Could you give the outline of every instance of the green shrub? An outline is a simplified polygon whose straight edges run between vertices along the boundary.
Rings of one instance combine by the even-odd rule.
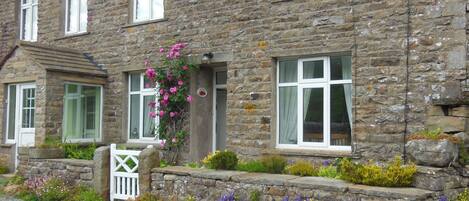
[[[42,189],[40,189],[39,196],[38,194],[40,200],[43,201],[62,201],[66,199],[69,195],[70,191],[69,192],[69,188],[67,185],[63,180],[56,178],[52,178],[48,180],[47,181]]]
[[[170,166],[169,165],[167,161],[165,160],[160,160],[160,167],[162,168]]]
[[[467,188],[461,193],[457,195],[459,196],[457,196],[455,201],[469,201],[469,190]]]
[[[201,168],[201,165],[199,163],[195,162],[190,162],[184,165],[187,167],[194,168]]]
[[[409,187],[412,183],[413,177],[416,172],[416,166],[412,164],[412,165],[403,166],[400,157],[396,157],[393,161],[384,167],[379,166],[371,163],[363,165],[354,163],[349,159],[344,159],[340,161],[338,169],[342,179],[349,181],[353,183],[369,185],[373,186],[396,187]]]
[[[240,171],[253,172],[267,172],[267,170],[266,168],[261,161],[255,160],[250,160],[252,161],[243,162],[239,162],[236,168],[236,170]]]
[[[208,168],[212,169],[233,170],[235,169],[238,163],[238,159],[236,154],[235,153],[231,151],[226,150],[224,151],[217,151],[213,154],[208,155],[203,161],[203,162]]]
[[[253,190],[252,192],[251,190],[249,197],[249,201],[258,201],[262,200],[260,198],[260,192],[257,190]]]
[[[11,178],[9,179],[8,184],[9,185],[20,185],[24,184],[25,180],[26,179],[22,176],[18,174],[16,174]]]
[[[71,198],[67,199],[69,201],[104,201],[103,197],[98,194],[95,190],[89,187],[85,186],[77,186],[73,191]]]
[[[6,174],[10,171],[9,170],[8,166],[1,164],[0,167],[0,174]]]
[[[184,199],[186,200],[184,201],[196,201],[196,198],[194,196],[190,195]]]
[[[277,155],[270,155],[266,156],[263,156],[261,159],[262,164],[263,164],[266,169],[267,172],[271,173],[278,174],[282,173],[287,165],[287,161],[284,157]]]
[[[286,173],[293,175],[304,176],[317,176],[318,173],[317,168],[315,168],[313,164],[307,161],[301,160],[300,160],[289,166],[287,166],[286,171]]]
[[[327,166],[324,166],[320,167],[318,171],[317,176],[331,178],[336,178],[336,179],[340,178],[340,174],[338,172],[336,167],[331,165]]]
[[[65,143],[67,144],[63,144],[65,155],[66,158],[75,159],[89,160],[93,160],[94,154],[95,151],[97,147],[95,143],[94,143],[87,145],[84,146],[79,144],[73,143]]]
[[[63,147],[62,139],[58,136],[56,136],[46,135],[46,137],[43,143],[38,146],[38,148],[59,148]]]

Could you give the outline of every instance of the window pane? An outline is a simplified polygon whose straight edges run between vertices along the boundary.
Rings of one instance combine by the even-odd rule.
[[[27,9],[22,9],[22,39],[25,40],[31,40],[31,25],[32,21],[31,16],[31,8],[25,8]]]
[[[136,17],[135,15],[136,20],[145,20],[150,19],[150,14],[149,12],[151,7],[150,6],[150,0],[135,0],[136,2]]]
[[[8,105],[9,112],[8,121],[9,119],[8,126],[8,139],[14,139],[15,137],[15,127],[16,109],[16,85],[11,85],[9,86],[10,94]]]
[[[307,61],[303,62],[303,79],[308,79],[323,78],[324,76],[324,62],[323,60],[319,60],[317,61]]]
[[[226,148],[227,135],[226,132],[226,123],[227,101],[227,90],[225,89],[216,89],[216,112],[216,144],[216,150],[225,150]]]
[[[144,88],[146,89],[151,88],[149,89],[153,88],[157,87],[155,85],[157,84],[154,82],[150,82],[150,81],[146,76],[142,76],[144,77]]]
[[[331,57],[331,80],[343,80],[350,79],[352,78],[351,67],[351,56],[335,56]]]
[[[130,114],[129,118],[130,124],[129,130],[130,135],[130,139],[139,139],[139,134],[140,126],[139,128],[140,122],[140,95],[138,94],[134,94],[136,95],[130,95]]]
[[[65,140],[76,139],[80,138],[82,130],[82,124],[83,124],[79,114],[79,97],[77,96],[67,96],[66,94],[64,105],[64,120],[65,118],[64,125],[64,132]]]
[[[88,13],[87,6],[87,0],[80,0],[80,26],[79,31],[81,32],[85,32],[87,28]]]
[[[67,90],[67,93],[70,94],[74,93],[78,93],[78,85],[71,84],[67,84],[66,86]]]
[[[298,62],[296,60],[293,60],[289,61],[280,61],[279,64],[279,82],[281,83],[296,82],[297,80],[297,66]]]
[[[222,84],[222,85],[227,83],[227,72],[225,71],[218,71],[220,72],[216,72],[216,84]]]
[[[38,6],[33,6],[32,21],[32,34],[31,39],[32,41],[36,41],[37,40],[38,24],[37,26],[38,20]]]
[[[79,18],[79,0],[66,0],[68,1],[68,5],[67,9],[68,13],[67,12],[68,17],[67,26],[67,32],[77,32],[79,28],[77,22],[78,24]]]
[[[130,90],[133,91],[140,91],[140,79],[141,75],[138,73],[133,73],[132,75],[131,73],[130,79],[131,87],[130,85]]]
[[[164,0],[152,0],[152,19],[163,19],[164,17]]]
[[[83,107],[84,127],[85,131],[84,138],[89,138],[91,139],[99,137],[100,121],[100,88],[93,86],[83,86],[82,95],[83,93]]]
[[[101,101],[102,95],[101,88],[96,86],[85,86],[70,84],[65,85],[67,90],[65,95],[64,106],[64,132],[65,140],[78,139],[95,139],[100,137],[101,121]]]
[[[331,85],[331,96],[330,100],[331,106],[331,145],[346,146],[351,146],[351,129],[352,121],[351,123],[352,109],[352,84],[341,84],[339,85]]]
[[[23,89],[22,106],[21,111],[22,109],[22,128],[34,128],[34,108],[32,104],[33,101],[35,97],[35,89]]]
[[[155,135],[155,119],[150,117],[149,114],[150,112],[155,111],[155,109],[149,107],[150,102],[155,101],[155,96],[151,95],[152,96],[144,96],[143,99],[143,137],[154,137]]]
[[[297,103],[297,87],[280,87],[279,90],[279,144],[297,144],[297,134],[298,136],[297,127],[297,110],[298,112]]]
[[[324,103],[323,102],[324,92],[323,88],[311,88],[303,90],[303,142],[324,142],[324,132],[323,134],[324,129],[323,112],[324,112],[323,107]]]

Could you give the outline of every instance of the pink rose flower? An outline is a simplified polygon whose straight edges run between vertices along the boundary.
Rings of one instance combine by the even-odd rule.
[[[178,85],[181,86],[185,83],[181,80],[178,80]]]
[[[162,53],[165,51],[164,48],[160,48],[159,52]]]
[[[156,118],[157,114],[154,112],[150,112],[149,115],[151,118]]]
[[[175,143],[177,142],[177,139],[176,138],[172,138],[172,142]]]
[[[164,90],[162,89],[159,90],[160,95],[163,95],[164,94]]]
[[[163,100],[167,101],[168,99],[169,101],[169,94],[165,94],[163,97]]]
[[[146,76],[150,79],[154,79],[156,77],[156,73],[154,69],[152,68],[147,68],[146,73],[145,71]]]
[[[160,112],[159,110],[159,116],[162,117],[164,116],[165,112],[161,110]]]
[[[191,103],[193,99],[191,95],[187,96],[186,101],[187,99],[187,102]]]
[[[177,92],[177,87],[171,87],[170,90],[170,92],[174,94],[175,93]]]
[[[165,145],[165,141],[161,140],[160,143],[160,144],[163,148]]]
[[[188,70],[190,68],[186,65],[185,65],[181,68],[184,70]]]
[[[176,113],[174,112],[170,112],[170,116],[171,118],[176,116]]]

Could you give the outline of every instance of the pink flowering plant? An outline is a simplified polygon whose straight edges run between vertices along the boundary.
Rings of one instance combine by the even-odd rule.
[[[161,145],[169,151],[170,155],[168,159],[169,163],[176,163],[180,150],[187,138],[188,132],[184,128],[184,121],[188,114],[187,107],[192,101],[192,97],[189,92],[189,76],[191,71],[197,69],[197,66],[189,63],[183,58],[184,50],[188,45],[185,43],[175,43],[168,48],[170,49],[160,48],[161,57],[159,66],[152,66],[147,59],[145,63],[147,69],[145,74],[147,78],[151,83],[155,83],[158,87],[158,91],[156,91],[157,103],[150,103],[149,106],[156,111],[150,114],[151,118],[159,118],[158,133],[157,137],[162,140]]]

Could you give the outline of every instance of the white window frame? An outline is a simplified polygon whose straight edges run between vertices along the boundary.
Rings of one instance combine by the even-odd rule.
[[[81,13],[83,8],[81,6],[81,1],[83,0],[75,0],[78,1],[78,8],[70,8],[76,10],[78,17],[76,22],[72,22],[75,23],[78,29],[77,31],[70,31],[66,29],[68,29],[69,17],[69,4],[71,0],[65,0],[65,25],[64,29],[65,31],[65,35],[73,35],[87,32],[88,16],[88,6],[85,7],[87,15],[86,21],[86,25],[83,29],[83,27],[81,27]],[[88,1],[86,0],[85,0],[87,5],[88,3]]]
[[[35,17],[33,14],[35,14],[33,12],[35,7],[38,8],[38,1],[40,0],[31,0],[27,3],[23,3],[23,0],[19,0],[20,2],[20,30],[20,40],[33,42],[37,41],[38,29],[38,11],[40,10],[36,9]],[[31,14],[30,18],[31,24],[25,24],[23,27],[23,23],[26,23],[24,18],[23,17],[23,13],[24,9],[29,9],[31,10]],[[24,26],[29,26],[31,32],[29,36],[24,36],[23,34],[24,30]]]
[[[330,57],[315,57],[313,58],[309,58],[297,59],[297,72],[298,76],[296,82],[280,83],[280,60],[277,60],[277,70],[276,81],[277,85],[276,90],[277,95],[276,100],[276,108],[277,114],[276,119],[276,148],[285,149],[300,149],[323,150],[330,150],[351,151],[351,145],[347,146],[340,146],[330,145],[331,130],[330,125],[331,120],[330,117],[330,93],[331,85],[340,84],[352,84],[352,79],[340,80],[330,80]],[[303,90],[310,88],[322,88],[324,91],[323,120],[324,118],[323,125],[324,130],[323,133],[323,142],[303,142]],[[282,87],[297,87],[297,112],[298,118],[297,123],[297,144],[280,144],[280,132],[279,103],[279,89]],[[323,78],[309,79],[303,79],[303,62],[312,61],[317,61],[319,60],[323,60],[324,64],[323,68],[324,76]]]
[[[153,11],[153,1],[159,1],[157,0],[133,0],[133,17],[132,21],[135,23],[143,22],[148,21],[155,20],[164,19],[164,15],[165,11],[164,4],[165,0],[162,0],[163,8],[163,17],[159,18],[155,17],[155,13]],[[149,12],[149,16],[150,15],[148,19],[138,19],[137,16],[137,5],[138,1],[149,1],[149,5],[147,9],[149,9],[148,14]]]
[[[98,136],[99,134],[99,136],[92,139],[68,139],[66,138],[65,129],[63,129],[64,126],[66,121],[67,115],[65,115],[65,109],[67,105],[67,100],[66,102],[64,98],[63,107],[63,112],[62,139],[63,142],[80,143],[97,142],[101,142],[103,137],[102,133],[103,129],[103,111],[104,105],[103,107],[104,92],[103,87],[102,85],[88,84],[81,83],[75,82],[65,82],[64,85],[65,89],[64,90],[64,96],[67,94],[65,90],[69,90],[65,86],[69,84],[74,85],[84,86],[99,87],[101,93],[100,104],[100,117],[99,122],[100,126]]]
[[[140,87],[139,91],[131,91],[132,75],[138,73],[132,72],[134,73],[128,73],[128,117],[127,124],[128,122],[127,131],[127,141],[133,143],[159,143],[163,141],[158,138],[152,137],[143,137],[144,113],[144,107],[149,107],[146,105],[144,105],[144,96],[155,96],[155,104],[156,102],[155,108],[158,108],[159,104],[158,97],[158,86],[155,86],[155,88],[145,88],[144,84],[145,80],[145,74],[140,72]],[[131,139],[130,137],[131,133],[130,129],[131,107],[131,95],[140,95],[139,104],[139,139]],[[159,123],[159,118],[157,117],[153,119],[155,119],[155,136],[157,136],[158,129]]]

